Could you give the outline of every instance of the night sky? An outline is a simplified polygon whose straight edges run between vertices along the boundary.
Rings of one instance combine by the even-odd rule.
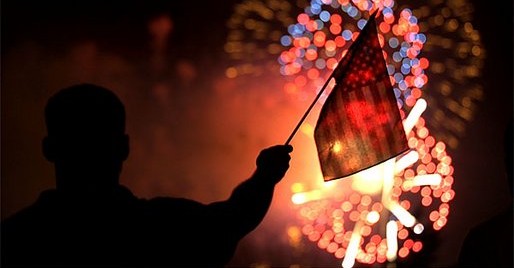
[[[140,197],[175,196],[190,198],[206,203],[227,198],[232,188],[251,174],[255,166],[253,161],[261,149],[284,142],[305,108],[305,103],[298,103],[286,97],[279,87],[281,81],[233,81],[225,77],[225,69],[232,63],[223,48],[227,38],[227,23],[238,0],[212,1],[22,1],[2,0],[1,137],[1,215],[2,219],[35,201],[42,190],[54,187],[52,166],[42,157],[40,143],[45,134],[43,111],[46,100],[59,89],[81,82],[98,83],[114,90],[127,107],[127,131],[131,138],[131,154],[124,166],[121,181]],[[455,172],[454,189],[456,193],[447,225],[439,234],[443,240],[431,259],[432,265],[453,265],[466,232],[473,226],[500,211],[510,200],[503,160],[503,133],[506,123],[513,114],[513,31],[512,2],[496,3],[474,0],[475,16],[473,24],[480,32],[486,55],[482,76],[484,96],[457,147],[451,151]],[[285,229],[296,222],[290,203],[290,186],[296,178],[305,179],[309,161],[317,161],[313,145],[305,146],[305,138],[299,137],[291,142],[295,149],[290,171],[277,187],[274,202],[263,223],[241,243],[231,263],[236,266],[247,266],[258,263],[279,266],[299,264],[303,266],[337,266],[341,261],[307,242],[302,250],[292,250],[288,243]]]

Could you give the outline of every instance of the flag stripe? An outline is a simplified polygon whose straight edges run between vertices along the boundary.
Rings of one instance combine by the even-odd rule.
[[[389,142],[381,142],[383,138],[387,136],[384,128],[376,128],[376,127],[372,129],[373,133],[373,142],[376,146],[378,150],[376,156],[378,157],[373,161],[380,161],[387,157],[387,155],[390,149],[389,146]],[[374,83],[372,89],[367,90],[363,90],[366,99],[370,104],[372,106],[377,108],[375,111],[377,116],[385,114],[385,110],[383,109],[382,102],[380,96],[380,90]]]
[[[355,125],[361,125],[363,124],[361,115],[359,111],[354,109],[350,109],[352,113],[347,113],[344,115],[348,116],[348,121],[352,123],[347,124],[347,131],[355,134],[354,139],[349,141],[349,143],[354,145],[348,153],[356,154],[354,152],[359,152],[358,148],[362,148],[367,146],[364,140],[367,133],[361,128],[355,129]],[[360,154],[355,161],[355,165],[350,165],[351,167],[356,166],[361,166],[365,164],[370,161],[369,155],[364,155]],[[348,98],[348,103],[353,103],[357,101],[358,103],[358,97],[355,91],[351,91],[347,94]]]
[[[378,90],[380,94],[380,98],[387,101],[383,101],[384,109],[390,111],[398,109],[396,102],[396,98],[393,100],[390,99],[390,94],[387,94],[387,90],[391,91],[393,87],[387,85],[390,85],[389,77],[385,77],[378,85]],[[398,114],[398,117],[393,120],[389,120],[389,125],[387,128],[387,132],[388,132],[386,136],[387,142],[391,147],[391,153],[393,153],[392,151],[399,150],[397,149],[401,144],[397,141],[400,140],[394,137],[396,137],[394,129],[395,125],[398,125],[395,122],[401,121]]]
[[[368,109],[369,105],[362,105],[367,102],[363,91],[369,91],[369,87],[364,87],[361,89],[352,91],[353,95],[357,97],[352,100],[359,103],[358,107],[363,107],[360,112],[358,118],[356,129],[361,135],[360,139],[362,142],[361,148],[365,149],[357,151],[361,154],[360,158],[364,161],[361,165],[369,165],[369,163],[372,163],[377,160],[376,158],[376,154],[370,154],[364,153],[373,149],[372,141],[377,138],[375,134],[372,129],[368,128],[368,124],[367,120],[371,119],[367,113],[370,113],[370,110]]]

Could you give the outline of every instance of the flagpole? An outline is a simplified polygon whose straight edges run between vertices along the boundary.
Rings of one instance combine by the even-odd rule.
[[[333,72],[329,78],[328,78],[323,86],[319,92],[314,100],[308,108],[290,135],[285,143],[285,145],[289,145],[290,142],[295,135],[298,130],[312,109],[319,99],[331,80],[333,76]]]

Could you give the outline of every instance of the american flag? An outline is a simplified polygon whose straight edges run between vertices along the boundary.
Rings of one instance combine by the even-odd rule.
[[[328,97],[321,110],[314,134],[323,176],[325,181],[341,178],[348,176],[392,158],[408,150],[407,140],[403,129],[399,111],[387,70],[382,50],[379,41],[375,19],[375,15],[371,15],[370,19],[344,57],[339,63],[332,75],[335,79],[336,85]]]

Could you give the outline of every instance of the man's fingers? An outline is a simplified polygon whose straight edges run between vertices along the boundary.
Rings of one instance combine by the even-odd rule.
[[[287,153],[291,153],[293,151],[293,147],[290,145],[284,145],[285,149]]]
[[[293,147],[290,145],[277,145],[270,147],[266,149],[265,150],[281,152],[287,153],[291,153],[293,151]]]

